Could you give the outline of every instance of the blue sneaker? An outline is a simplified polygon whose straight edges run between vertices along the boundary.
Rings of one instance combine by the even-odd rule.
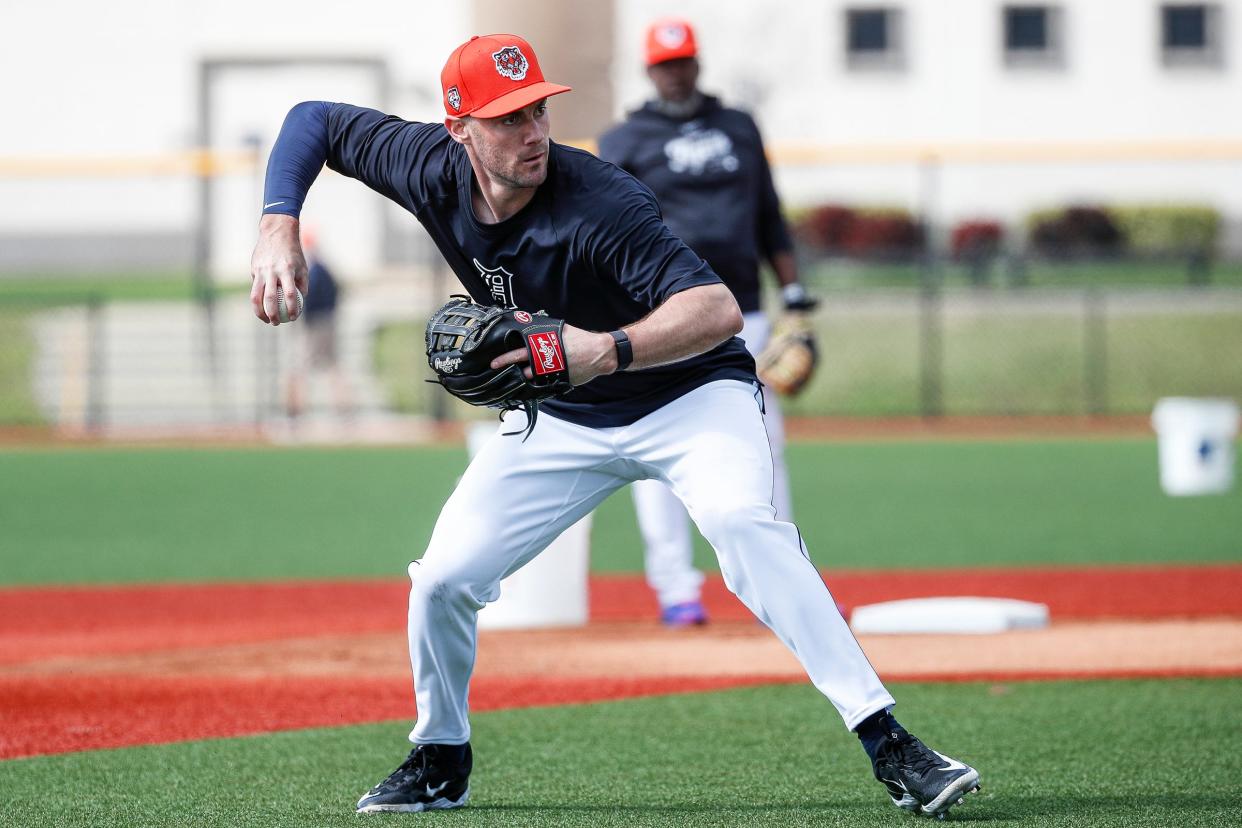
[[[662,609],[660,619],[664,625],[672,627],[680,627],[704,625],[708,623],[708,616],[701,602],[697,600],[667,606]]]

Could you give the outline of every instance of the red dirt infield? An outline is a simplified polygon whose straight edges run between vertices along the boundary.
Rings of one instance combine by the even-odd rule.
[[[0,759],[101,748],[413,718],[413,702],[403,640],[406,583],[379,581],[0,589]],[[943,637],[929,644],[947,654],[970,650],[972,657],[919,664],[901,656],[912,645],[898,638],[863,641],[887,681],[1242,675],[1236,620],[1242,618],[1242,565],[1223,566],[827,572],[825,577],[838,601],[848,607],[884,600],[941,595],[997,596],[1047,603],[1055,623],[1044,637],[1019,632],[1032,647],[1029,659],[1014,653],[1013,640],[997,636]],[[654,622],[655,602],[639,576],[600,576],[591,580],[591,624],[581,630],[483,633],[471,700],[473,710],[570,703],[804,680],[787,654],[714,577],[704,593],[714,624],[696,631],[667,631]],[[1066,643],[1095,634],[1099,648],[1062,661]]]

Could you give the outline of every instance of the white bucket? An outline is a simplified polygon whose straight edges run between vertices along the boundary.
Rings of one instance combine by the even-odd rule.
[[[1234,482],[1235,438],[1238,432],[1239,410],[1234,401],[1223,399],[1174,398],[1161,398],[1154,408],[1152,421],[1157,434],[1161,486],[1167,495],[1178,496],[1223,493],[1230,490]]]
[[[501,595],[498,600],[484,607],[478,615],[478,628],[483,629],[521,629],[549,627],[584,626],[588,620],[588,581],[590,538],[592,514],[588,514],[566,530],[533,560],[501,582]],[[471,457],[475,456],[483,444],[497,434],[498,426],[494,422],[473,424],[467,432],[467,445]],[[520,439],[520,437],[495,437],[499,439]],[[511,422],[504,430],[514,429]]]

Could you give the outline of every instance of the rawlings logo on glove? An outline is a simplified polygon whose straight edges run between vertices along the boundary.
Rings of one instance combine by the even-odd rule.
[[[558,336],[553,332],[533,334],[527,338],[527,346],[531,356],[532,369],[535,374],[544,375],[565,371],[565,362]]]
[[[462,360],[459,358],[435,358],[432,362],[432,368],[439,373],[449,374],[454,372],[461,364]]]
[[[568,368],[562,344],[564,321],[539,313],[476,304],[466,297],[456,296],[432,315],[427,325],[426,340],[428,363],[437,376],[437,382],[455,396],[472,405],[493,407],[505,410],[523,409],[527,416],[526,437],[533,431],[540,401],[571,391]],[[499,355],[525,347],[529,355],[532,377],[527,380],[522,363],[499,369],[492,369],[489,363]]]

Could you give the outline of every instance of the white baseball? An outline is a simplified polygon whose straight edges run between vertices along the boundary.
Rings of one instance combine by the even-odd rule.
[[[277,317],[279,322],[283,323],[287,323],[291,321],[282,286],[277,285]],[[304,297],[300,290],[295,287],[297,310],[298,318],[300,318],[304,305]]]

